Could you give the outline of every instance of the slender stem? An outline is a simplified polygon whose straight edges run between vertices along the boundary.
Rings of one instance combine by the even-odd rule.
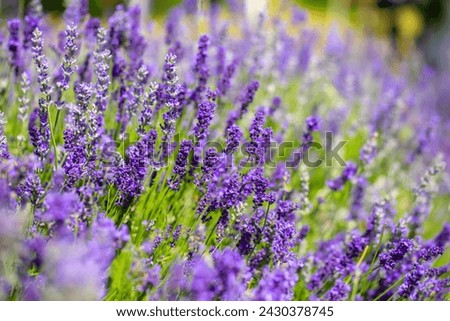
[[[368,252],[369,245],[368,247],[367,245],[364,249],[364,250],[359,260],[358,259],[357,267],[359,267],[362,263]]]
[[[54,129],[52,125],[51,113],[50,108],[49,108],[47,112],[48,114],[49,124],[51,136],[52,144],[54,149],[54,153],[55,153],[54,157],[55,171],[58,167],[58,155],[56,142],[54,133]]]
[[[209,241],[211,238],[217,227],[219,222],[220,222],[220,216],[212,228],[206,240],[205,244],[206,246],[209,242]]]
[[[350,301],[354,301],[356,296],[357,291],[359,282],[359,272],[357,272],[357,274],[353,280],[352,291],[350,299]]]
[[[404,277],[403,275],[402,277],[395,282],[388,288],[382,293],[373,300],[376,301],[377,301],[387,293],[398,285],[403,281]]]
[[[263,226],[261,232],[263,232],[265,230],[267,222],[268,214],[269,214],[270,204],[268,204],[264,218],[264,221]],[[261,235],[260,239],[262,237],[262,233]]]
[[[381,266],[379,266],[379,265],[375,267],[364,274],[363,274],[361,278],[364,278],[371,274],[373,272],[379,269]]]
[[[23,18],[24,17],[25,5],[25,0],[19,0],[18,12],[18,16],[19,18]]]
[[[62,110],[58,109],[57,110],[56,116],[54,124],[54,129],[56,130],[57,125],[58,123],[60,112]]]
[[[379,251],[381,247],[383,237],[385,228],[384,225],[381,231],[379,242],[378,242],[376,250],[371,262],[370,267],[369,265],[369,269],[370,271],[375,262],[377,258]]]
[[[115,201],[116,201],[118,195],[118,191],[117,189],[113,197],[110,201],[107,206],[106,213],[108,216],[110,213],[110,211],[113,207]]]
[[[261,240],[263,235],[263,233],[266,227],[267,223],[268,216],[271,204],[268,204],[267,207],[264,218],[263,228],[262,226],[261,232],[258,236],[258,238],[253,247],[248,255],[250,257],[253,253],[257,246]]]
[[[165,198],[170,189],[167,187],[164,193],[161,193],[162,197],[159,201],[157,206],[156,207],[152,207],[152,209],[151,213],[149,217],[150,221],[153,217],[153,214],[159,209],[161,204]]]
[[[355,273],[349,274],[345,281],[348,284],[350,281],[352,277],[352,274],[355,274],[355,278],[352,280],[354,280],[354,282],[357,277],[359,279],[361,275],[359,275],[357,274],[359,270],[358,269],[359,267],[362,263],[367,255],[369,247],[368,245],[364,248],[363,252],[356,265],[356,269]]]

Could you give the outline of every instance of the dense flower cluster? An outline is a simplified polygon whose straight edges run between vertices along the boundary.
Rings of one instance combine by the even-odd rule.
[[[439,118],[433,83],[439,77],[417,57],[401,59],[393,69],[389,45],[376,39],[361,39],[349,30],[344,38],[335,25],[327,35],[309,27],[307,13],[297,8],[279,14],[292,14],[291,19],[275,19],[261,15],[258,21],[247,19],[239,1],[226,1],[236,18],[233,33],[221,17],[222,7],[214,5],[204,17],[207,31],[199,35],[191,25],[199,11],[195,1],[187,1],[169,14],[163,35],[140,24],[140,7],[119,5],[107,21],[89,17],[86,1],[72,1],[63,19],[65,25],[56,29],[42,12],[40,1],[32,0],[24,18],[8,20],[1,33],[9,36],[0,48],[2,86],[0,124],[0,299],[20,300],[449,300],[450,268],[448,248],[450,243],[449,200],[443,155],[450,156],[448,123]],[[307,167],[314,155],[323,161],[320,166]]]

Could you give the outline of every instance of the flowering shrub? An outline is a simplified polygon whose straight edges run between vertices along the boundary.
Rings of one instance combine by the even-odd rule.
[[[146,300],[448,300],[450,227],[443,155],[448,155],[448,124],[438,118],[434,86],[437,75],[417,58],[402,60],[382,41],[361,38],[349,31],[342,35],[334,27],[326,37],[308,25],[306,14],[293,7],[293,21],[261,17],[256,21],[246,20],[240,6],[230,6],[233,17],[225,20],[221,7],[213,6],[206,17],[208,30],[200,36],[192,0],[173,10],[164,23],[165,32],[159,32],[156,21],[140,26],[140,8],[118,6],[106,23],[87,15],[87,1],[74,1],[64,17],[65,27],[58,29],[48,23],[37,0],[33,1],[23,20],[11,18],[1,32],[0,149],[0,298],[14,300],[77,299]]]

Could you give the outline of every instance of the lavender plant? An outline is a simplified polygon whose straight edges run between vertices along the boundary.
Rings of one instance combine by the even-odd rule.
[[[234,0],[229,8],[213,7],[206,29],[199,35],[191,25],[198,11],[186,5],[175,7],[167,19],[164,32],[149,31],[140,25],[140,8],[119,5],[107,22],[88,17],[87,1],[71,2],[62,24],[55,28],[42,12],[40,1],[32,1],[24,19],[12,19],[2,24],[2,34],[9,34],[7,42],[0,42],[1,75],[0,154],[0,300],[450,300],[450,238],[448,172],[443,158],[450,156],[449,123],[439,117],[433,84],[439,77],[417,56],[393,60],[394,49],[381,40],[360,37],[347,29],[345,38],[334,25],[327,35],[309,26],[306,13],[298,9],[279,12],[282,16],[292,12],[290,20],[261,16],[257,22],[246,19]],[[235,21],[238,32],[231,32],[221,11],[230,10],[243,18]]]

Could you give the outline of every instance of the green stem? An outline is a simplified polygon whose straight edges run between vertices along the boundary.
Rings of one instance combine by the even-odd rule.
[[[350,296],[350,301],[354,301],[356,296],[358,286],[359,282],[359,276],[356,276],[353,281],[351,297]]]
[[[257,246],[260,242],[262,238],[264,230],[265,230],[267,223],[268,216],[270,208],[270,204],[268,204],[267,207],[264,218],[264,222],[262,227],[261,232],[258,237],[258,238],[253,247],[248,255],[249,258],[253,253]]]
[[[161,199],[159,201],[157,206],[152,208],[151,215],[150,213],[149,220],[151,220],[152,219],[155,213],[160,207],[161,204],[167,195],[170,189],[167,187],[164,193],[159,194],[162,195]]]
[[[352,277],[352,274],[354,274],[353,284],[356,278],[360,279],[360,275],[357,274],[360,273],[358,269],[360,265],[361,265],[365,258],[368,252],[369,246],[366,246],[363,251],[363,252],[356,265],[356,269],[357,268],[355,272],[351,274],[349,274],[345,282],[348,284],[350,281]]]
[[[373,300],[376,301],[377,301],[387,293],[391,290],[397,286],[403,281],[404,277],[403,275],[402,277],[393,284],[382,293]]]
[[[366,277],[371,273],[380,268],[380,264],[375,267],[373,267],[377,259],[379,251],[380,251],[385,228],[383,225],[383,227],[380,234],[380,238],[378,243],[373,257],[368,269],[368,272],[363,275],[361,279]]]
[[[264,231],[266,227],[268,215],[269,214],[270,204],[268,204],[264,218],[264,221],[263,226],[261,232],[261,233],[264,232]],[[260,237],[260,238],[262,237],[262,233]],[[260,239],[259,240],[260,242]]]
[[[49,107],[48,112],[49,124],[51,136],[52,144],[54,149],[54,153],[55,153],[54,157],[55,171],[58,167],[58,155],[56,142],[54,132],[55,128],[53,128],[52,123],[51,112]]]
[[[118,195],[118,191],[117,189],[113,197],[110,201],[107,206],[106,213],[109,217],[110,216],[110,212],[114,205]]]
[[[54,128],[56,131],[57,124],[59,119],[60,111],[62,110],[58,109],[57,110],[57,111],[54,124]]]
[[[379,269],[381,266],[376,266],[376,267],[370,270],[364,274],[362,275],[361,279],[366,277],[372,273],[373,272]]]
[[[206,240],[205,244],[207,245],[209,242],[209,241],[211,238],[217,227],[221,217],[219,215],[219,217],[214,225],[211,230]]]
[[[18,12],[18,16],[19,18],[23,18],[24,17],[25,5],[25,0],[19,0]],[[1,0],[0,2],[1,4]]]

